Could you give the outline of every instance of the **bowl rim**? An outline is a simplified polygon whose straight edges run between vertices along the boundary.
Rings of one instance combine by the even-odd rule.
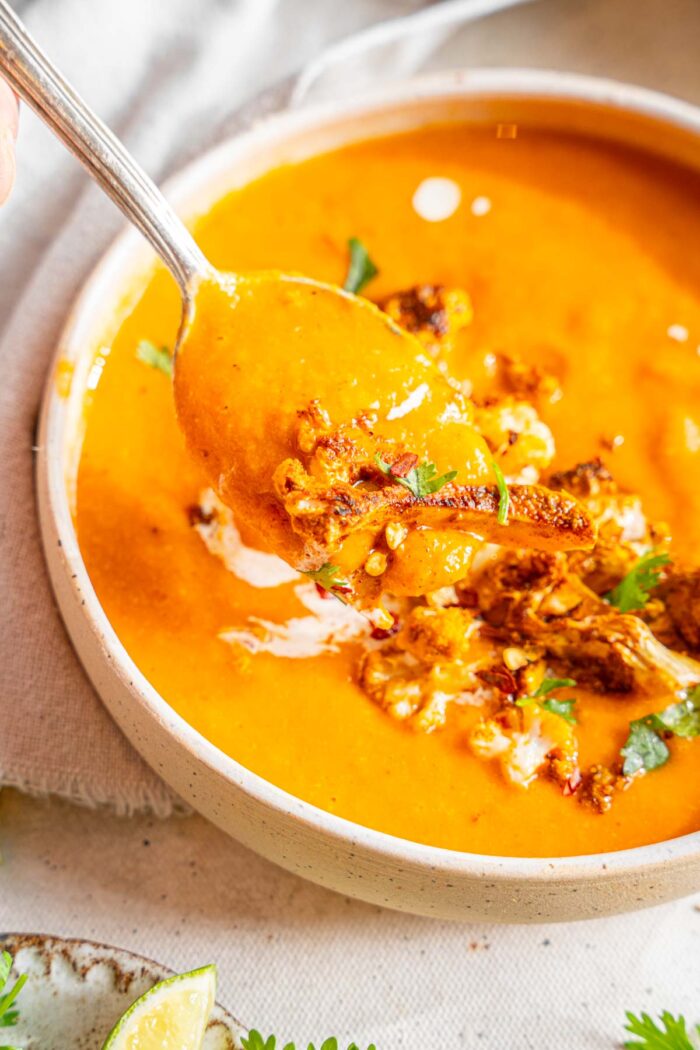
[[[107,661],[139,704],[199,762],[235,785],[245,796],[284,817],[304,825],[339,846],[363,847],[376,857],[446,875],[465,875],[539,883],[635,873],[652,871],[661,865],[700,861],[700,830],[638,847],[608,852],[558,857],[517,857],[473,853],[423,844],[355,823],[294,796],[241,764],[191,726],[155,689],[128,654],[102,608],[82,559],[71,511],[65,455],[68,417],[67,399],[59,393],[54,377],[60,360],[80,360],[83,336],[96,326],[96,316],[109,293],[135,283],[141,261],[144,271],[150,270],[154,256],[136,229],[127,228],[112,242],[83,283],[70,308],[48,370],[41,405],[36,472],[42,540],[55,592],[50,553],[58,542],[62,568],[76,603],[82,606],[84,624],[93,633]],[[469,71],[457,70],[425,75],[358,93],[351,99],[326,101],[273,114],[202,154],[164,184],[164,191],[177,209],[193,219],[207,210],[230,182],[235,156],[253,145],[262,146],[277,136],[421,100],[509,97],[590,104],[662,123],[700,138],[700,108],[666,94],[604,78],[562,72],[517,68],[492,68]]]

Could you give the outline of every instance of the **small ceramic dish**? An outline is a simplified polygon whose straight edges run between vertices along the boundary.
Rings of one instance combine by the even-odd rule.
[[[102,700],[137,749],[179,794],[234,837],[283,866],[341,892],[387,906],[443,917],[522,922],[578,919],[637,908],[691,892],[700,887],[700,833],[662,843],[615,853],[552,859],[522,859],[461,853],[405,841],[356,825],[299,800],[260,778],[208,742],[170,708],[130,659],[97,600],[81,556],[70,511],[82,433],[84,396],[91,380],[92,352],[107,327],[127,311],[139,279],[153,264],[153,256],[135,231],[127,231],[104,257],[73,307],[57,351],[56,366],[73,373],[70,394],[62,396],[52,370],[44,400],[38,453],[38,489],[42,534],[54,590],[75,647]],[[206,211],[223,193],[274,168],[356,140],[444,121],[513,122],[595,134],[700,168],[700,110],[671,98],[617,83],[564,74],[507,69],[435,74],[352,99],[288,112],[267,119],[203,157],[172,182],[168,194],[187,219]]]
[[[173,975],[171,970],[142,956],[94,942],[28,934],[1,934],[0,951],[7,950],[14,957],[11,981],[21,974],[26,974],[28,979],[18,998],[19,1019],[15,1027],[3,1030],[6,1039],[27,1050],[99,1050],[114,1024],[132,1003],[159,981]],[[240,1036],[246,1031],[226,1010],[216,1005],[205,1036],[204,1050],[241,1050]]]

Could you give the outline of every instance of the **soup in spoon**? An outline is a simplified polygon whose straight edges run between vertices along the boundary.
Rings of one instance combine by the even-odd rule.
[[[371,302],[307,278],[272,273],[224,277],[199,285],[193,315],[175,358],[175,394],[180,426],[212,485],[262,549],[273,552],[298,569],[315,574],[331,591],[359,604],[375,601],[382,590],[416,596],[465,576],[474,550],[484,539],[508,546],[557,550],[592,546],[595,531],[589,515],[572,497],[540,487],[514,484],[506,493],[495,484],[494,456],[474,422],[474,408],[457,383],[450,383],[420,342]],[[392,529],[406,531],[401,572],[393,572]]]

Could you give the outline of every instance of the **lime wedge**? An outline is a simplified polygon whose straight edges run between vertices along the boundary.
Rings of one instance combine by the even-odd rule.
[[[169,978],[157,984],[134,1003],[115,1025],[103,1046],[103,1050],[201,1050],[208,1021],[215,1002],[216,986],[216,967],[212,965]]]

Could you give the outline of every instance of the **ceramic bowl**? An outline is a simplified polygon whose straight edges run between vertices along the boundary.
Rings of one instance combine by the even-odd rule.
[[[91,350],[105,335],[106,319],[126,311],[139,279],[153,264],[152,254],[136,232],[126,231],[99,264],[73,308],[56,354],[74,367],[70,396],[59,396],[52,371],[44,399],[38,457],[38,491],[42,533],[53,586],[74,646],[105,705],[139,752],[185,800],[237,839],[284,867],[341,892],[382,905],[440,917],[516,922],[566,920],[613,913],[663,901],[700,888],[700,833],[658,844],[609,854],[547,859],[522,859],[476,855],[420,845],[361,827],[299,800],[253,774],[201,736],[170,708],[131,661],[101,608],[83,564],[71,516],[71,502],[82,431],[83,400],[91,369]],[[330,103],[272,116],[203,157],[168,185],[169,196],[187,219],[203,212],[228,189],[244,183],[283,162],[298,160],[348,142],[437,121],[528,122],[555,129],[577,130],[636,145],[700,169],[700,110],[671,98],[621,84],[565,74],[510,70],[484,70],[428,76],[347,101]]]
[[[26,974],[28,979],[17,1000],[19,1018],[16,1026],[1,1031],[6,1041],[28,1050],[99,1050],[114,1024],[132,1003],[159,981],[172,975],[173,971],[142,956],[94,942],[31,934],[0,934],[0,951],[7,950],[13,957],[11,985],[19,974]],[[206,1032],[203,1050],[241,1050],[240,1036],[246,1031],[226,1010],[216,1005]]]

